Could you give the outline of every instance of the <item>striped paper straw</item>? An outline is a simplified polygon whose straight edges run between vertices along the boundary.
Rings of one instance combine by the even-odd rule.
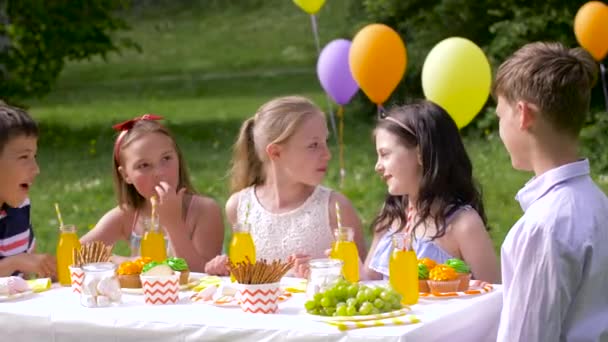
[[[152,196],[150,199],[151,205],[151,214],[150,227],[150,231],[152,231],[155,229],[155,225],[156,225],[154,221],[156,216],[156,211],[157,203],[156,196]]]
[[[405,325],[419,323],[420,321],[417,316],[409,314],[404,316],[382,319],[378,320],[360,321],[349,321],[341,322],[331,321],[327,321],[327,323],[338,328],[339,330],[343,331],[357,329],[361,328],[378,327],[384,326]]]
[[[64,227],[64,223],[62,217],[59,207],[58,203],[55,203],[55,207],[56,213],[60,226],[60,228],[62,228]]]
[[[335,206],[336,214],[338,229],[341,233],[342,231],[342,224],[340,210],[340,206],[337,200],[335,203]]]

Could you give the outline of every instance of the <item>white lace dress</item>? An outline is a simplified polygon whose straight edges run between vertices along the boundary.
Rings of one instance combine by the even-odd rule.
[[[247,203],[250,203],[248,222],[251,226],[251,234],[256,248],[256,259],[265,259],[269,260],[280,259],[285,259],[290,255],[296,253],[308,254],[313,258],[326,258],[324,251],[330,248],[333,240],[329,220],[329,201],[332,190],[319,185],[300,207],[285,213],[275,214],[268,211],[261,205],[255,194],[254,187],[248,187],[240,192],[237,210],[237,221],[242,224],[247,208]]]

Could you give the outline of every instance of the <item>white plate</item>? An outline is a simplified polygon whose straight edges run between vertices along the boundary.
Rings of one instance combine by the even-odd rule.
[[[436,293],[437,294],[429,293],[420,293],[419,300],[441,300],[459,298],[463,298],[477,296],[489,293],[495,290],[494,289],[493,285],[485,282],[480,283],[471,279],[469,290],[462,292],[458,292]]]
[[[420,292],[419,296],[419,300],[442,300],[458,298],[464,298],[482,295],[494,291],[493,285],[486,282],[482,282],[474,280],[471,280],[469,290],[462,292],[456,292],[442,293],[436,294]],[[378,281],[363,281],[363,283],[369,286],[390,286],[388,280],[382,280]]]
[[[31,295],[35,293],[34,292],[30,290],[28,291],[27,291],[8,296],[4,295],[0,295],[0,302],[6,301],[10,301],[26,297]]]
[[[196,293],[190,297],[190,301],[221,307],[239,307],[240,305],[238,301],[234,296],[230,296],[226,295],[214,300],[215,299],[209,300],[200,300],[196,297]],[[279,295],[278,303],[281,303],[291,298],[292,296],[291,294],[287,295]]]

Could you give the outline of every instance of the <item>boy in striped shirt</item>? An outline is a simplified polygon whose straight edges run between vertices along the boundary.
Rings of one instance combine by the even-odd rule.
[[[38,130],[37,125],[31,117],[23,110],[6,105],[0,101],[0,276],[7,276],[20,273],[35,273],[42,277],[55,276],[56,262],[54,257],[50,255],[33,253],[35,248],[35,240],[30,221],[30,206],[28,196],[30,186],[39,172],[36,157]]]

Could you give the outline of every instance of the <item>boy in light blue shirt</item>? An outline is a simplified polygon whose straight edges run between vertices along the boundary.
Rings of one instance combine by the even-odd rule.
[[[502,246],[502,278],[504,286],[503,305],[497,341],[608,341],[608,232],[608,198],[595,184],[589,174],[589,162],[578,156],[578,136],[589,108],[591,89],[596,81],[597,65],[588,53],[580,49],[569,49],[558,43],[531,43],[521,48],[505,61],[498,70],[493,92],[498,102],[496,111],[499,121],[500,136],[510,156],[513,167],[518,170],[533,171],[535,175],[518,193],[516,197],[525,213],[509,232]]]

